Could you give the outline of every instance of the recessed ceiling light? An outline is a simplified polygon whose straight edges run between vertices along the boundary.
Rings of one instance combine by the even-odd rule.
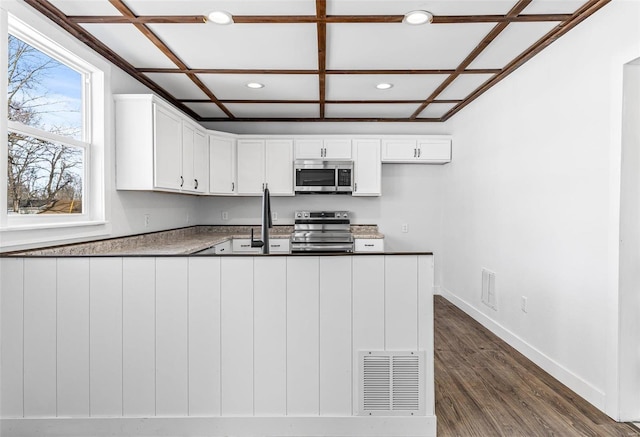
[[[264,84],[256,82],[250,82],[246,84],[247,87],[253,89],[260,89],[264,87]]]
[[[381,90],[385,90],[389,89],[393,87],[393,84],[389,83],[380,83],[376,85],[376,88]]]
[[[225,11],[213,11],[207,15],[209,20],[214,23],[217,24],[225,25],[233,23],[233,18],[231,14]]]
[[[420,25],[432,22],[433,16],[430,12],[422,10],[415,10],[407,13],[404,17],[402,22],[406,24],[415,25]]]

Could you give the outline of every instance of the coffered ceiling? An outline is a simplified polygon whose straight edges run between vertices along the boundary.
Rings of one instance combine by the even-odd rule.
[[[24,0],[163,97],[199,121],[386,121],[435,122],[447,120],[505,77],[611,0],[179,0]],[[404,14],[414,10],[427,10],[434,16],[431,23],[420,25],[403,24]],[[206,18],[211,11],[227,11],[234,22],[226,25],[215,24]],[[540,77],[540,81],[553,79],[553,65],[549,65],[549,77]],[[251,82],[262,84],[260,90],[246,87]],[[389,89],[376,89],[380,83],[392,84]]]

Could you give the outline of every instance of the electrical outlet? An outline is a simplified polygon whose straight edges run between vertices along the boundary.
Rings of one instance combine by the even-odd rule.
[[[228,220],[229,218],[228,213],[227,211],[223,211],[222,214],[222,220]]]
[[[144,227],[149,227],[150,221],[150,214],[144,214]]]
[[[526,296],[522,296],[521,299],[521,310],[525,313],[527,313],[527,298]]]
[[[190,214],[187,213],[186,218],[186,224],[190,224]]]
[[[406,223],[401,225],[401,231],[402,233],[406,233],[410,232],[408,230],[408,223],[407,225]]]
[[[277,221],[278,219],[278,213],[276,212],[272,212],[272,219],[273,221]]]

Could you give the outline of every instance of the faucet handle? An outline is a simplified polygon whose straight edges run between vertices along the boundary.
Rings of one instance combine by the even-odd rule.
[[[264,243],[262,240],[254,240],[254,230],[255,229],[251,228],[251,237],[250,247],[263,247]]]

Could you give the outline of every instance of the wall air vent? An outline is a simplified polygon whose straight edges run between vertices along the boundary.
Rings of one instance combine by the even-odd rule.
[[[482,284],[481,299],[484,304],[496,311],[498,310],[497,305],[497,299],[495,287],[495,273],[483,268],[482,271]]]
[[[424,351],[394,351],[390,352],[378,351],[359,351],[360,378],[359,391],[359,415],[425,415],[425,406]]]

